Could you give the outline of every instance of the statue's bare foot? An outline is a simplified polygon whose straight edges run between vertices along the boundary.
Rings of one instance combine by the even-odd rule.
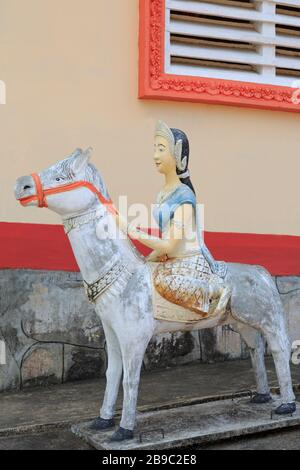
[[[250,402],[254,404],[262,404],[267,403],[273,400],[270,394],[269,393],[263,394],[257,393],[251,398]]]
[[[114,419],[104,419],[100,417],[93,420],[93,421],[89,427],[90,430],[99,431],[101,431],[113,428],[115,426],[115,422]]]
[[[133,431],[120,427],[112,436],[110,440],[110,441],[115,442],[120,442],[126,440],[133,439],[134,435]]]
[[[276,414],[281,415],[288,415],[292,414],[296,412],[296,403],[294,402],[290,402],[292,403],[284,403],[279,406],[275,411]]]

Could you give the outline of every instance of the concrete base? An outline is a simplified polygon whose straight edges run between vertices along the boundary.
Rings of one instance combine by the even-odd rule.
[[[295,415],[280,417],[271,413],[280,403],[276,396],[273,402],[262,405],[255,405],[250,403],[248,398],[216,401],[159,411],[138,414],[134,439],[120,443],[113,443],[108,441],[114,431],[104,432],[96,432],[88,430],[90,422],[80,424],[72,426],[72,432],[98,450],[155,450],[184,447],[197,444],[205,444],[216,441],[240,436],[267,432],[273,430],[286,428],[300,425],[300,403],[297,403],[298,407]]]

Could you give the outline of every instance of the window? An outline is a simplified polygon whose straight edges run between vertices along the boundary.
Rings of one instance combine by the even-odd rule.
[[[294,91],[300,87],[300,0],[141,0],[140,21],[140,98],[160,98],[242,105],[292,111],[300,111],[299,100],[293,100]]]

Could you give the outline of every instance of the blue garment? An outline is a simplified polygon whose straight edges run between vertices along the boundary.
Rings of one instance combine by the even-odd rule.
[[[156,203],[153,211],[153,215],[162,233],[170,221],[174,216],[176,209],[180,206],[184,204],[192,204],[195,210],[197,204],[195,195],[191,189],[185,184],[181,183],[170,195],[169,197],[160,204]]]
[[[192,204],[193,208],[196,210],[197,201],[194,192],[185,184],[181,183],[161,204],[155,204],[153,211],[153,215],[158,225],[161,232],[163,232],[172,219],[177,208],[184,204]],[[226,276],[227,270],[227,264],[222,261],[215,261],[212,255],[206,246],[200,235],[199,221],[196,216],[199,247],[204,257],[208,262],[213,273],[218,275],[223,278]]]

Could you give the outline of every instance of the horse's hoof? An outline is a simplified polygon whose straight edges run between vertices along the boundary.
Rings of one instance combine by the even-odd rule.
[[[286,403],[282,404],[275,410],[275,414],[280,415],[290,415],[296,412],[296,403],[294,402],[290,402],[292,403]]]
[[[134,435],[133,431],[120,427],[112,436],[110,439],[111,442],[120,442],[126,440],[133,439]]]
[[[267,403],[273,400],[272,399],[271,395],[269,393],[265,394],[256,393],[252,398],[251,397],[250,403],[257,404],[262,404]]]
[[[89,427],[89,430],[98,431],[103,431],[111,428],[115,426],[115,422],[114,419],[104,419],[100,417],[93,420],[93,421]]]

